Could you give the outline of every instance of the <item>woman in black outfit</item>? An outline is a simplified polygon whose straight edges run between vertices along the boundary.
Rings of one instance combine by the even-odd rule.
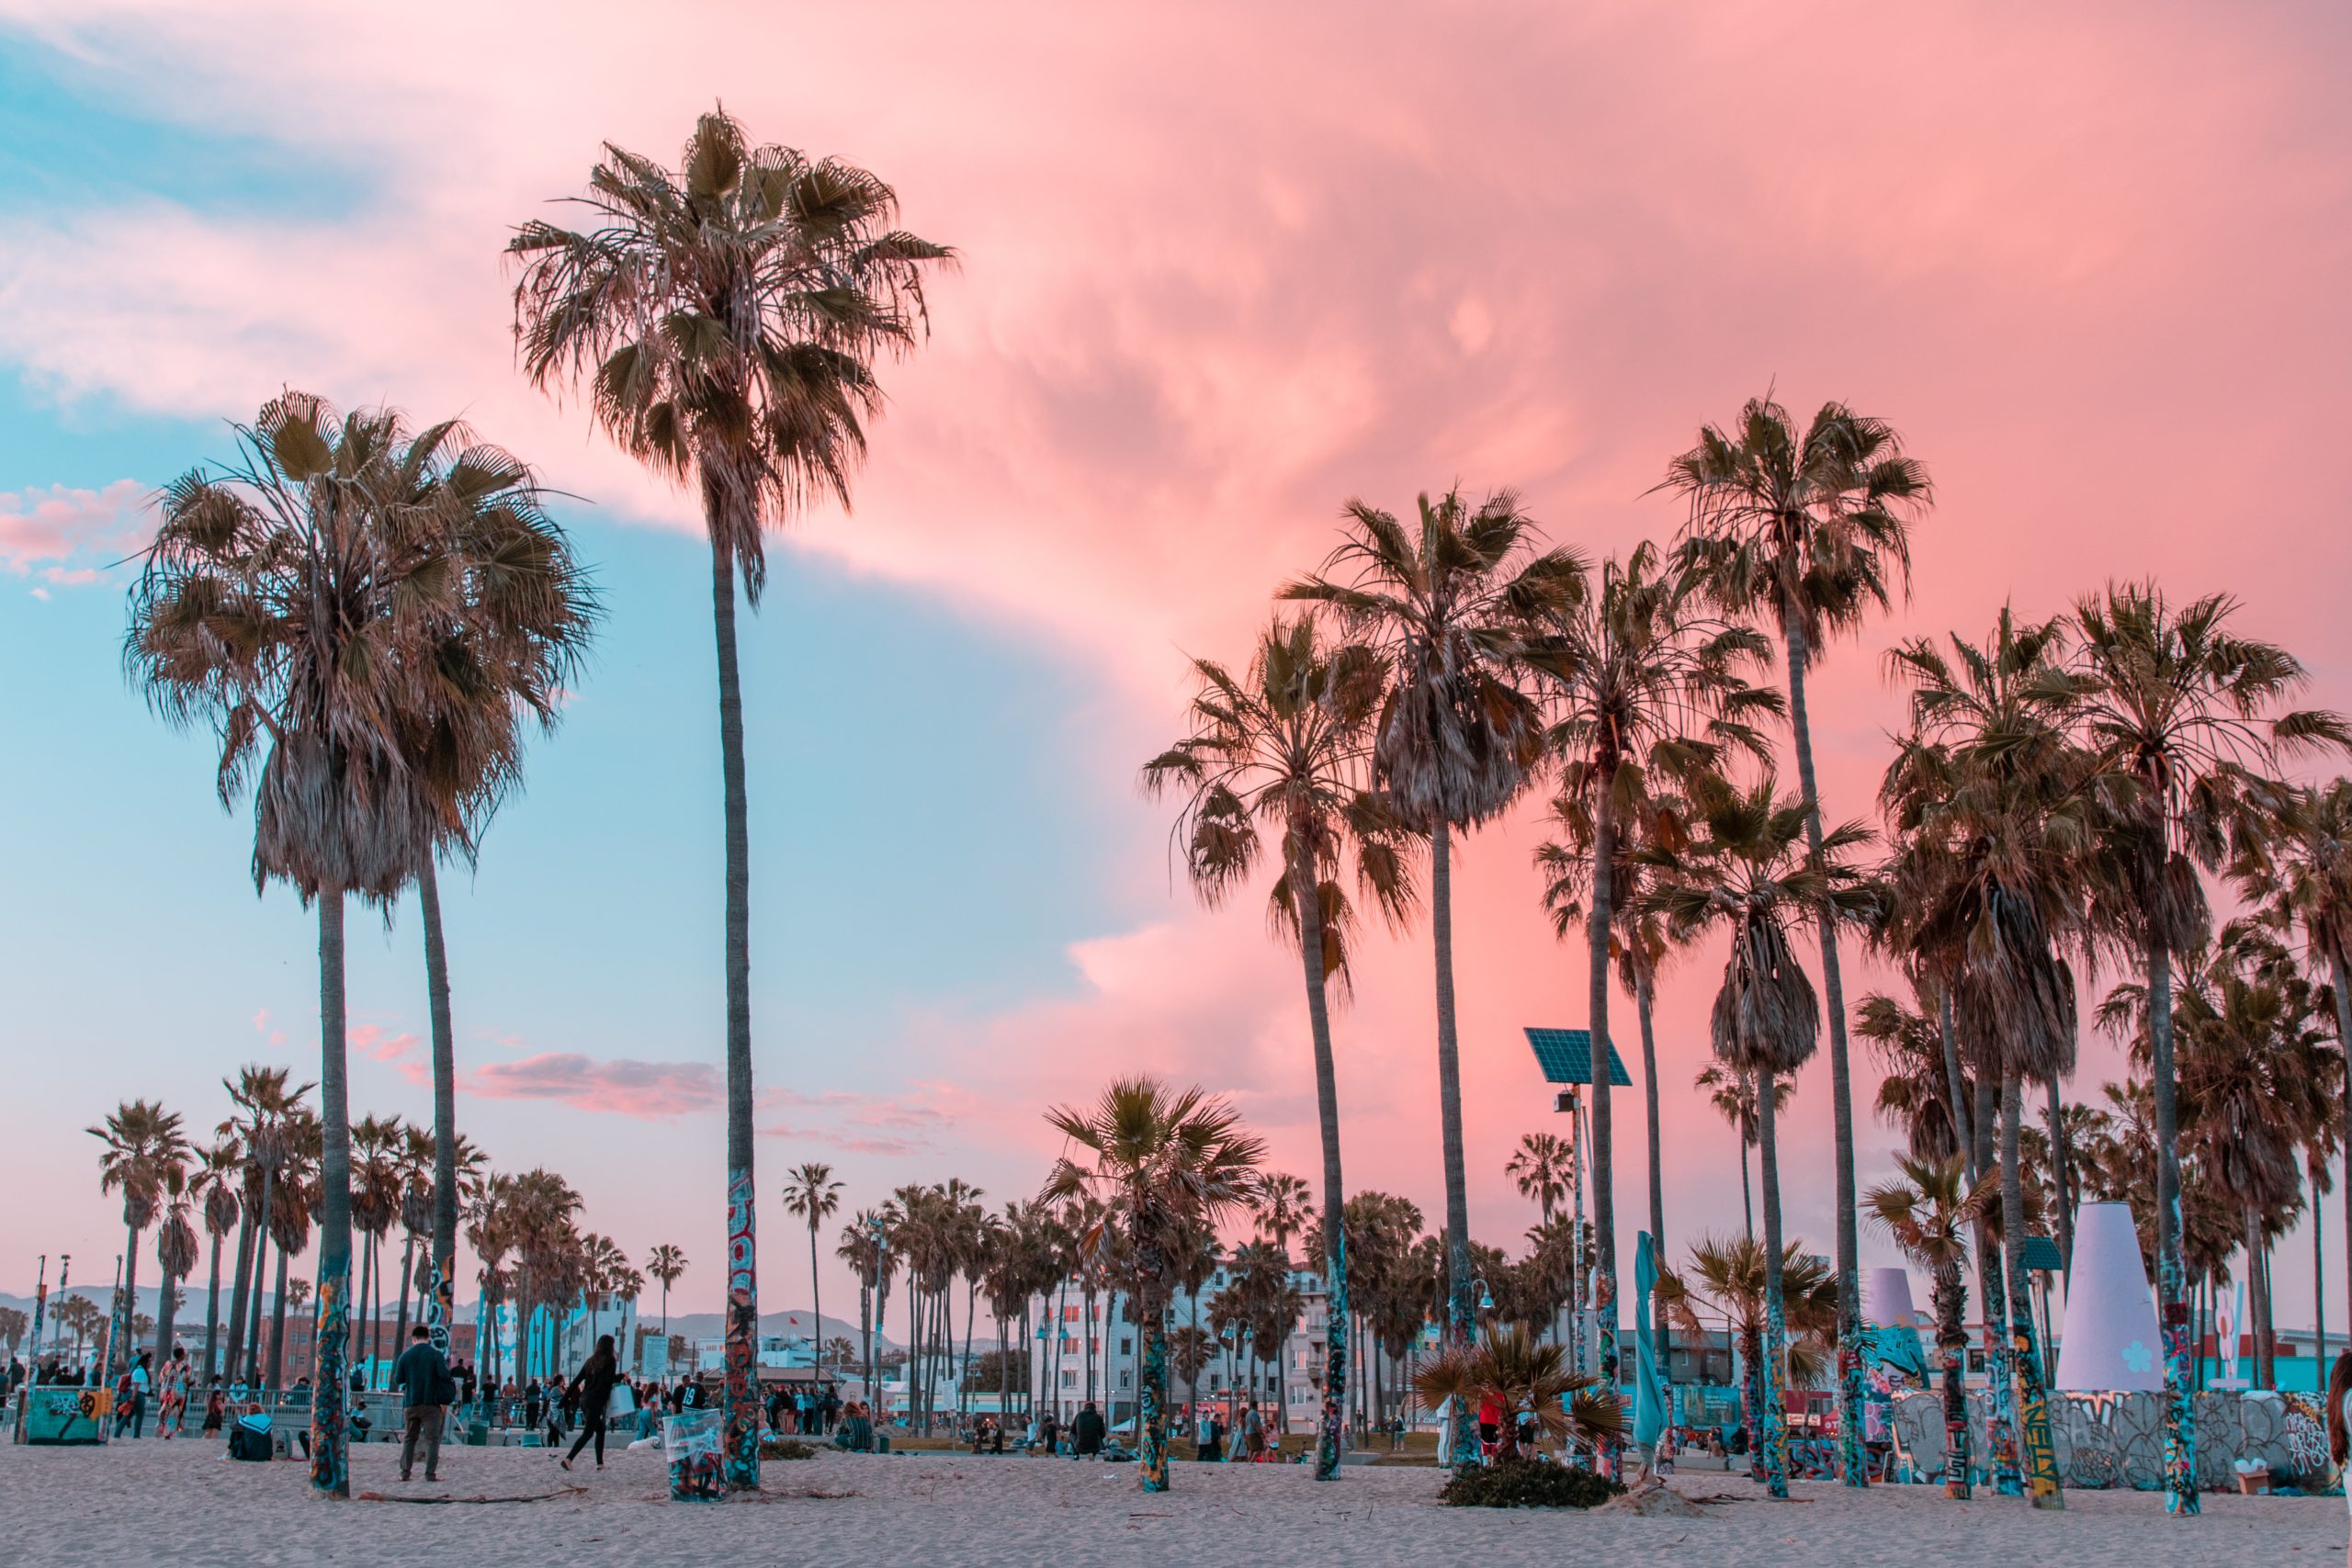
[[[566,1389],[566,1398],[575,1402],[582,1419],[579,1434],[561,1466],[568,1472],[582,1448],[594,1438],[597,1469],[603,1469],[607,1407],[613,1387],[618,1378],[615,1340],[612,1335],[600,1336],[595,1349]]]

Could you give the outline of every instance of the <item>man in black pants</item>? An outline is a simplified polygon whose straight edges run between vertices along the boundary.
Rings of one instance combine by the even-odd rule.
[[[405,1421],[400,1474],[404,1483],[412,1478],[416,1450],[421,1437],[424,1444],[426,1481],[437,1482],[437,1461],[447,1406],[455,1391],[446,1359],[431,1343],[430,1331],[422,1325],[413,1330],[413,1343],[396,1362],[391,1385],[402,1390]]]

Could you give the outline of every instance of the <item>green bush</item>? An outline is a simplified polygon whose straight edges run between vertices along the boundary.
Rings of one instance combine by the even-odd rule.
[[[805,1442],[787,1437],[769,1437],[763,1438],[760,1447],[761,1458],[767,1460],[807,1460],[816,1457],[817,1450]]]
[[[1456,1473],[1441,1491],[1440,1501],[1449,1506],[1590,1508],[1625,1492],[1623,1485],[1590,1472],[1564,1465],[1521,1458],[1504,1461],[1487,1468],[1471,1468]]]

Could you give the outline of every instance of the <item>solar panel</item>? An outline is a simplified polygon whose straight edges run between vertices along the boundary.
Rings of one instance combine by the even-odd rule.
[[[1547,1082],[1556,1084],[1589,1084],[1593,1080],[1590,1031],[1527,1027],[1524,1032]],[[1632,1081],[1612,1042],[1609,1049],[1611,1084],[1617,1087],[1632,1088]]]
[[[2064,1270],[2064,1261],[2058,1247],[2052,1239],[2044,1235],[2028,1235],[2023,1250],[2022,1262],[2027,1270],[2056,1273]]]

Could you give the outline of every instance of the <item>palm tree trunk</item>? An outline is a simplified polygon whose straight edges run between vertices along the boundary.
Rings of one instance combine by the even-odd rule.
[[[1662,1267],[1668,1258],[1663,1213],[1660,1105],[1653,1024],[1652,993],[1648,964],[1637,957],[1635,972],[1635,998],[1643,1059],[1649,1215],[1654,1259]],[[1671,1426],[1672,1412],[1670,1326],[1664,1299],[1655,1289],[1651,1293],[1652,1325],[1658,1379]]]
[[[2054,1074],[2047,1083],[2047,1112],[2052,1156],[2052,1176],[2057,1201],[2055,1221],[2064,1277],[2070,1278],[2074,1235],[2075,1197],[2070,1141],[2064,1119],[2061,1089]]]
[[[2011,1371],[2016,1381],[2017,1401],[2027,1484],[2034,1508],[2063,1509],[2064,1497],[2057,1478],[2052,1434],[2041,1359],[2037,1352],[2024,1251],[2028,1239],[2018,1156],[2022,1114],[2022,1088],[2018,1073],[2004,1074],[2002,1089],[2002,1178],[2003,1227],[2010,1325]]]
[[[350,1153],[345,1044],[344,897],[340,890],[329,888],[319,895],[322,1018],[322,1075],[320,1083],[322,1148],[321,1166],[322,1201],[316,1302],[316,1367],[311,1410],[311,1484],[314,1495],[342,1499],[349,1498],[345,1409],[348,1392],[346,1359],[348,1296],[351,1271]]]
[[[1456,1346],[1469,1346],[1475,1335],[1457,1028],[1452,948],[1450,842],[1452,824],[1440,821],[1431,836],[1430,905],[1437,1011],[1440,1102],[1446,1206],[1446,1254],[1448,1260],[1448,1340]],[[1464,1400],[1454,1401],[1450,1453],[1457,1469],[1468,1469],[1478,1459],[1473,1414]]]
[[[210,1258],[206,1315],[206,1345],[203,1374],[199,1389],[208,1389],[218,1369],[220,1258],[225,1236],[220,1233],[210,1233]]]
[[[431,1341],[446,1357],[454,1314],[458,1193],[454,1100],[454,1042],[448,971],[434,856],[426,854],[418,871],[417,884],[423,929],[432,1041],[435,1155],[430,1251],[430,1306],[420,1305],[420,1314],[431,1332]]]
[[[2173,1048],[2171,953],[2153,931],[2145,945],[2157,1163],[2158,1314],[2166,1363],[2165,1461],[2167,1512],[2190,1516],[2200,1512],[2195,1461],[2196,1438],[2191,1357],[2181,1235],[2177,1115]]]
[[[809,1229],[812,1288],[812,1312],[815,1321],[813,1343],[816,1348],[814,1362],[821,1379],[825,1339],[818,1258],[818,1222],[812,1215]]]
[[[359,1283],[356,1303],[358,1309],[358,1327],[355,1336],[357,1364],[363,1369],[369,1386],[373,1387],[374,1321],[370,1307],[375,1250],[372,1238],[363,1234],[358,1245],[359,1256],[358,1263]]]
[[[276,1165],[272,1163],[264,1167],[260,1213],[256,1225],[249,1325],[240,1325],[240,1330],[246,1341],[244,1362],[247,1380],[255,1386],[266,1386],[260,1351],[266,1260],[273,1240],[270,1224],[274,1216]]]
[[[1840,1467],[1848,1486],[1867,1486],[1868,1479],[1860,1432],[1866,1398],[1862,1351],[1859,1272],[1859,1223],[1848,1036],[1834,912],[1825,904],[1817,915],[1822,960],[1824,1003],[1828,1023],[1836,1158],[1836,1252],[1839,1308],[1838,1353]],[[1793,743],[1805,807],[1805,827],[1811,859],[1817,864],[1823,860],[1823,832],[1804,681],[1809,657],[1803,617],[1792,597],[1782,614]]]
[[[407,1234],[404,1240],[398,1296],[398,1314],[391,1348],[395,1358],[404,1351],[407,1339],[410,1311],[411,1286],[413,1276],[415,1235],[412,1232]]]
[[[119,1348],[122,1350],[124,1371],[128,1371],[135,1362],[137,1348],[132,1330],[135,1318],[135,1295],[140,1233],[139,1228],[127,1226],[128,1235],[121,1298],[116,1312],[116,1325],[110,1330],[106,1357],[105,1382],[110,1385],[115,1380],[115,1352]]]
[[[1740,1171],[1742,1179],[1745,1233],[1747,1239],[1753,1242],[1756,1233],[1753,1196],[1748,1154],[1751,1145],[1743,1130],[1736,1130],[1738,1145]]]
[[[282,1242],[277,1247],[275,1284],[270,1318],[266,1386],[273,1402],[283,1390],[283,1333],[287,1304],[288,1272],[288,1254]]]
[[[2324,1388],[2327,1364],[2327,1334],[2324,1304],[2323,1225],[2323,1195],[2319,1189],[2318,1179],[2322,1173],[2314,1157],[2311,1170],[2315,1347],[2315,1362],[2321,1380],[2319,1386]]]
[[[749,931],[748,813],[741,695],[735,626],[734,560],[718,525],[726,502],[712,464],[704,460],[703,481],[713,548],[714,628],[718,661],[725,844],[725,932],[729,1281],[724,1407],[726,1483],[734,1490],[758,1489],[761,1480],[758,1433],[761,1413],[755,1380],[757,1325]]]
[[[1787,1347],[1782,1287],[1783,1251],[1778,1172],[1774,1074],[1758,1072],[1759,1154],[1765,1226],[1766,1322],[1757,1376],[1758,1443],[1769,1494],[1779,1500],[1788,1497],[1785,1414],[1781,1393],[1781,1378]]]
[[[160,1372],[162,1365],[169,1359],[175,1327],[179,1280],[162,1264],[159,1231],[159,1268],[162,1271],[162,1281],[156,1322],[155,1353]]]
[[[1314,1061],[1322,1162],[1327,1310],[1325,1383],[1314,1473],[1317,1481],[1337,1480],[1340,1470],[1340,1432],[1346,1392],[1348,1359],[1346,1327],[1350,1315],[1340,1139],[1335,1064],[1326,988],[1325,936],[1317,869],[1304,827],[1294,824],[1290,833],[1290,876],[1294,903],[1299,916],[1301,948]]]
[[[1965,1326],[1965,1290],[1960,1265],[1956,1259],[1938,1266],[1935,1272],[1934,1299],[1938,1321],[1938,1347],[1946,1439],[1945,1490],[1950,1499],[1966,1501],[1973,1495],[1969,1430],[1964,1379],[1964,1362],[1967,1340]]]
[[[1147,1493],[1166,1493],[1170,1488],[1169,1447],[1165,1411],[1168,1371],[1162,1284],[1165,1266],[1157,1243],[1138,1235],[1135,1239],[1137,1260],[1138,1289],[1136,1299],[1141,1364],[1138,1376],[1136,1421],[1140,1487]]]
[[[254,1279],[254,1218],[241,1191],[238,1198],[240,1213],[237,1253],[227,1337],[226,1362],[221,1371],[227,1383],[237,1382],[245,1338],[248,1297]]]
[[[1609,953],[1616,831],[1613,792],[1614,763],[1606,760],[1600,773],[1594,817],[1592,893],[1588,929],[1591,1111],[1597,1262],[1594,1292],[1599,1337],[1598,1352],[1599,1393],[1614,1401],[1619,1390],[1613,1192],[1613,1131],[1609,1016],[1610,988]],[[1598,1473],[1614,1480],[1620,1464],[1616,1438],[1604,1434],[1594,1444]]]
[[[1973,1168],[1975,1162],[1972,1120],[1967,1101],[1966,1082],[1959,1059],[1951,1001],[1949,991],[1939,987],[1939,1039],[1952,1121],[1959,1149],[1969,1157]]]
[[[1997,1496],[2022,1496],[2024,1489],[2018,1464],[2007,1337],[2005,1326],[2007,1310],[1999,1248],[1990,1224],[1979,1217],[1975,1236],[1979,1272],[1979,1291],[1985,1361],[1986,1464]],[[1974,1143],[1971,1149],[1972,1179],[1979,1181],[1996,1167],[1998,1123],[1996,1091],[1989,1075],[1980,1073],[1975,1085]]]

